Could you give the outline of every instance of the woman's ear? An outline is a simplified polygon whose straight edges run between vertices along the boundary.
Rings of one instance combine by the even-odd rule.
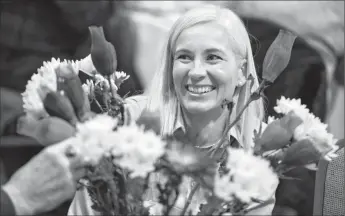
[[[247,67],[247,63],[245,59],[244,59],[240,62],[239,66],[238,77],[237,83],[237,87],[242,87],[246,82],[246,75]]]

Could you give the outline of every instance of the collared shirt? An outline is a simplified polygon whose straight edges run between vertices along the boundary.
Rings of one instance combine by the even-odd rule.
[[[148,101],[147,96],[141,95],[137,95],[126,99],[126,109],[131,117],[131,120],[134,120],[138,119],[142,111],[146,108],[147,102]],[[174,134],[181,131],[186,134],[186,129],[183,118],[181,109],[178,109],[178,112],[177,112],[175,124],[173,128]],[[240,128],[236,126],[235,126],[230,129],[230,130],[228,135],[229,139],[230,142],[232,137],[234,139],[240,144],[238,145],[242,146],[241,141],[242,140],[240,134]],[[206,147],[210,147],[212,146],[208,146]]]

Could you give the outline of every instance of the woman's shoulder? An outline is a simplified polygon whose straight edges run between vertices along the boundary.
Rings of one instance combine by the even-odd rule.
[[[134,95],[136,96],[132,96],[125,99],[125,109],[126,111],[129,115],[131,119],[131,120],[135,120],[139,118],[140,115],[147,106],[148,101],[148,97],[145,95]]]
[[[125,102],[128,103],[144,103],[142,102],[146,103],[148,99],[148,97],[147,96],[143,94],[138,94],[140,95],[136,95],[125,98]]]

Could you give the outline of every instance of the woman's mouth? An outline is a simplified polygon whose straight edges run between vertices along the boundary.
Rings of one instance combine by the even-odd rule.
[[[216,87],[211,85],[186,85],[185,87],[187,91],[192,93],[195,94],[205,94],[210,92],[216,89]]]

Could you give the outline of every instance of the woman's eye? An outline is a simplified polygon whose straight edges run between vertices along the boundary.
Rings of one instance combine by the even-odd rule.
[[[221,60],[223,60],[220,56],[212,54],[207,56],[207,61],[211,61],[211,62],[215,63]]]
[[[177,59],[183,59],[186,60],[191,58],[189,56],[185,54],[180,54],[182,55],[177,56]]]
[[[182,61],[183,62],[187,62],[193,59],[188,55],[184,54],[180,54],[182,55],[179,55],[175,58],[178,60]]]

